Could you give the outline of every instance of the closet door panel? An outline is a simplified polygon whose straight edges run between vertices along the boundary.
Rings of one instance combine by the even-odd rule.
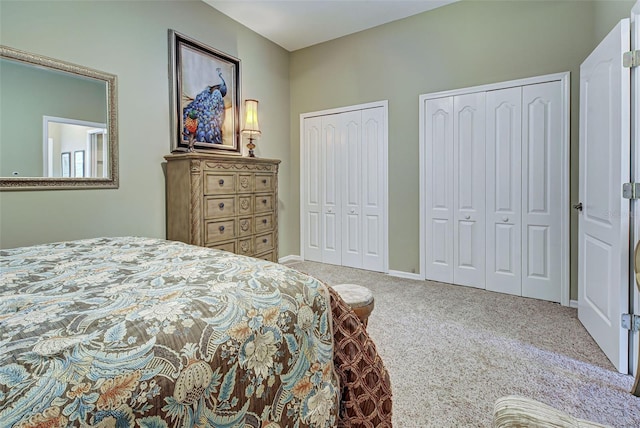
[[[426,226],[426,264],[425,271],[427,279],[453,283],[454,250],[453,233],[454,207],[454,187],[453,178],[454,174],[453,107],[453,96],[439,99],[426,100],[425,116],[426,140],[426,175],[427,185],[426,213],[427,217]]]
[[[384,198],[385,192],[385,172],[384,161],[387,154],[384,150],[385,120],[384,110],[381,106],[375,108],[362,110],[361,114],[362,134],[362,151],[360,155],[362,160],[361,181],[361,206],[362,218],[360,222],[362,226],[362,269],[384,272],[384,231],[385,202]]]
[[[304,255],[306,260],[322,262],[322,231],[321,227],[322,217],[322,183],[321,179],[322,175],[321,155],[322,151],[322,123],[320,117],[304,119],[304,137],[305,145],[304,168],[308,173],[304,175],[305,201],[303,201],[304,207],[305,224],[304,228],[305,238]]]
[[[330,115],[322,118],[322,169],[323,173],[322,180],[322,193],[323,211],[322,215],[323,245],[322,250],[323,262],[331,264],[341,264],[341,227],[340,208],[341,202],[340,195],[341,191],[340,180],[340,135],[341,121],[339,115]]]
[[[358,268],[362,267],[362,218],[361,214],[362,172],[362,158],[361,117],[360,111],[340,113],[342,123],[341,128],[341,144],[340,151],[342,155],[342,201],[340,214],[342,218],[342,265]]]
[[[486,189],[487,218],[486,241],[486,289],[493,291],[521,295],[521,139],[521,87],[512,88],[487,92],[486,99],[487,112]]]
[[[522,127],[522,192],[523,222],[522,247],[522,296],[560,302],[561,298],[561,250],[562,246],[561,225],[561,217],[563,206],[560,184],[562,180],[561,173],[562,146],[560,142],[562,138],[561,83],[557,81],[547,83],[525,86],[522,93],[523,116]]]
[[[453,167],[454,203],[453,241],[454,245],[454,284],[485,288],[485,141],[485,94],[480,92],[454,97],[454,121],[453,139],[454,163]]]

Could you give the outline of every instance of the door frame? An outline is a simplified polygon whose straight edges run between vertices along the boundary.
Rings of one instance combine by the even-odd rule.
[[[420,277],[426,279],[425,273],[426,267],[426,192],[427,188],[426,177],[426,149],[424,145],[426,129],[425,117],[425,104],[427,100],[446,97],[508,88],[556,81],[560,81],[562,90],[561,110],[564,115],[562,134],[562,156],[561,163],[564,167],[561,173],[561,185],[562,199],[566,205],[561,217],[561,233],[564,238],[561,250],[562,263],[561,272],[561,305],[570,306],[570,284],[569,280],[570,266],[570,225],[569,220],[570,216],[569,173],[570,169],[569,160],[570,108],[570,72],[557,73],[463,88],[419,95],[419,205]]]
[[[300,114],[299,130],[300,142],[300,228],[300,255],[303,260],[305,259],[304,249],[305,247],[305,213],[304,203],[306,195],[306,190],[303,184],[306,172],[304,167],[305,163],[305,157],[307,148],[304,139],[304,119],[361,110],[376,108],[383,108],[383,122],[384,126],[383,135],[383,150],[385,154],[383,158],[383,171],[381,171],[384,178],[383,191],[383,243],[383,273],[389,273],[389,267],[388,210],[388,152],[388,99],[374,102],[316,111],[304,113]]]

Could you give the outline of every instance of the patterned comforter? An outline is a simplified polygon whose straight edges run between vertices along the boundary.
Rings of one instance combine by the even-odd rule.
[[[340,390],[333,363],[333,344],[329,296],[326,288],[313,278],[277,264],[176,242],[129,237],[82,240],[0,251],[0,426],[26,427],[105,426],[130,427],[195,426],[280,428],[336,426]]]

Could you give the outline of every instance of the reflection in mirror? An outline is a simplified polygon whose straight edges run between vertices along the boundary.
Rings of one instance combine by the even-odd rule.
[[[108,148],[106,144],[107,129],[106,124],[55,117],[45,116],[43,127],[44,136],[43,141],[43,155],[44,161],[42,167],[45,177],[83,177],[108,178]],[[68,170],[62,170],[62,154],[72,152],[77,153],[83,152],[82,165]],[[74,158],[74,164],[79,160]]]
[[[84,67],[0,46],[0,85],[2,92],[0,99],[0,190],[95,188],[99,187],[118,188],[116,89],[116,76]]]

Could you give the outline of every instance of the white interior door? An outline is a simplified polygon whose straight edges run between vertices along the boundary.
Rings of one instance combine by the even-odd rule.
[[[454,214],[453,229],[454,255],[453,283],[485,289],[485,96],[484,92],[454,96],[453,157]]]
[[[453,283],[454,250],[453,239],[454,206],[454,185],[453,181],[454,165],[453,114],[453,97],[425,100],[425,127],[427,131],[425,135],[426,163],[426,189],[427,187],[425,236],[426,242],[426,264],[425,268],[426,278],[437,281]]]
[[[618,370],[624,373],[628,371],[628,334],[620,325],[620,317],[628,308],[629,260],[629,202],[621,196],[622,183],[629,181],[630,169],[630,71],[622,67],[622,53],[630,49],[629,19],[623,19],[580,66],[580,167],[579,194],[583,209],[579,217],[579,261],[578,284],[579,288],[578,315],[580,320]]]
[[[342,219],[342,265],[358,268],[362,266],[362,246],[363,242],[361,206],[362,202],[362,156],[361,111],[353,111],[340,114],[339,116],[342,122],[341,126],[342,140],[341,144],[342,160],[343,161],[341,174],[342,178],[342,205],[340,210]]]
[[[560,80],[532,85],[523,86],[522,91],[522,202],[522,296],[557,302],[561,302],[562,262],[562,214],[569,208],[563,199],[562,174],[564,169],[560,163],[564,161],[562,138],[562,93]]]
[[[521,86],[487,92],[486,99],[487,128],[486,153],[486,202],[487,206],[486,233],[486,290],[518,295],[521,295],[521,181]]]
[[[361,172],[362,184],[361,204],[362,220],[362,257],[361,268],[383,272],[385,268],[385,234],[386,178],[386,169],[385,165],[386,153],[385,141],[386,125],[384,108],[378,107],[362,110],[361,122],[362,126],[362,168]]]
[[[323,220],[322,199],[322,183],[320,173],[322,169],[322,124],[321,117],[313,117],[304,119],[303,131],[304,151],[302,162],[307,173],[303,177],[303,201],[304,231],[304,252],[306,260],[322,262],[322,229],[321,224]]]
[[[632,166],[631,173],[631,181],[636,182],[640,181],[640,67],[634,67],[631,72],[631,112],[632,116],[631,137],[632,144],[631,157]],[[631,12],[631,50],[640,50],[640,1],[637,1],[634,6]],[[640,240],[640,200],[631,200],[633,217],[633,235],[631,251],[635,250],[635,246]],[[640,348],[637,341],[640,340],[640,332],[634,332],[632,338],[632,342],[629,343],[632,353],[630,367],[633,369],[631,374],[636,375],[638,364]],[[640,314],[640,293],[636,284],[635,273],[633,267],[629,266],[632,273],[630,277],[630,287],[633,291],[632,292],[634,304],[633,311],[636,314]]]
[[[301,116],[301,249],[306,260],[310,260],[383,272],[387,271],[387,247],[388,243],[387,226],[387,102],[378,102],[347,109],[339,109]]]
[[[322,229],[323,235],[322,244],[322,262],[340,265],[342,260],[341,217],[341,179],[340,175],[341,169],[341,150],[341,115],[328,115],[322,117],[322,138],[321,147],[322,171],[320,176],[322,180]]]

